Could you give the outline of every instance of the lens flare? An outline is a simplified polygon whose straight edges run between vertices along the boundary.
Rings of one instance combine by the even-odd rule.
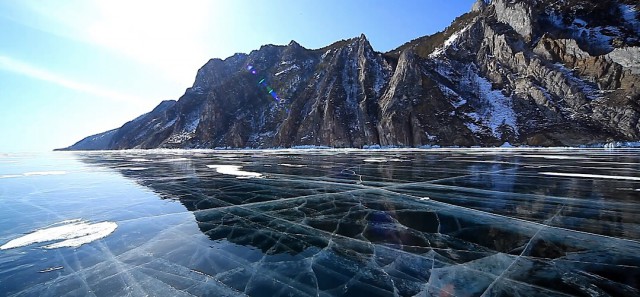
[[[258,85],[263,87],[273,98],[278,104],[284,104],[287,102],[286,99],[281,98],[277,93],[272,87],[267,84],[266,78],[258,76],[258,72],[256,70],[253,65],[247,65],[246,68],[248,72],[255,76],[257,76],[260,78],[257,83]],[[286,108],[287,113],[289,113],[289,108]]]

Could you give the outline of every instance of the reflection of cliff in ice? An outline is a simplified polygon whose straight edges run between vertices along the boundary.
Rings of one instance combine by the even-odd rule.
[[[632,180],[605,180],[547,176],[540,172],[596,172],[601,175],[637,176],[638,157],[633,154],[588,152],[570,152],[584,155],[580,161],[564,158],[557,152],[546,152],[552,159],[540,157],[529,152],[509,151],[494,154],[490,151],[459,151],[337,153],[328,151],[286,154],[271,152],[187,154],[178,162],[168,162],[163,155],[147,155],[146,170],[126,170],[135,165],[120,153],[101,157],[90,154],[83,157],[86,162],[109,166],[169,199],[177,199],[193,212],[201,231],[217,242],[227,242],[250,248],[207,252],[197,255],[218,264],[198,268],[225,286],[252,296],[362,295],[381,296],[477,296],[550,295],[631,296],[640,294],[640,255],[640,208],[636,200],[640,183]],[[217,173],[209,164],[242,165],[243,170],[263,174],[261,179],[243,179]],[[383,162],[363,162],[373,154]]]

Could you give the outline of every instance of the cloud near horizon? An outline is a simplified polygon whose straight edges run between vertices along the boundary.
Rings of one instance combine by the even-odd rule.
[[[56,73],[43,69],[37,67],[5,55],[0,54],[0,69],[8,71],[31,78],[52,83],[70,90],[76,91],[95,96],[112,101],[119,102],[124,102],[142,107],[149,103],[144,100],[136,96],[122,93],[95,85],[79,82]]]

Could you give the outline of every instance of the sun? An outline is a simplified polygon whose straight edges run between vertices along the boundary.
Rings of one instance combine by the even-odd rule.
[[[194,74],[194,70],[200,67],[207,59],[205,35],[208,29],[208,21],[214,12],[214,2],[200,0],[188,1],[118,1],[99,1],[95,3],[96,19],[84,30],[87,37],[92,42],[117,51],[140,62],[157,67],[168,75],[184,84],[190,84]]]

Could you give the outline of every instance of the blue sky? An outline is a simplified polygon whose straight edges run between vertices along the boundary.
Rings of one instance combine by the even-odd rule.
[[[239,52],[247,53],[265,44],[287,44],[293,39],[308,48],[319,48],[338,40],[354,37],[364,33],[377,51],[388,51],[414,38],[441,31],[457,16],[469,10],[474,0],[414,0],[408,1],[352,0],[325,0],[321,1],[289,0],[255,1],[243,0],[216,1],[198,0],[173,1],[111,0],[98,1],[80,0],[8,0],[0,2],[0,121],[0,152],[24,152],[45,151],[70,145],[86,136],[118,127],[141,114],[149,111],[162,100],[179,98],[192,83],[198,68],[211,58],[225,58]]]

